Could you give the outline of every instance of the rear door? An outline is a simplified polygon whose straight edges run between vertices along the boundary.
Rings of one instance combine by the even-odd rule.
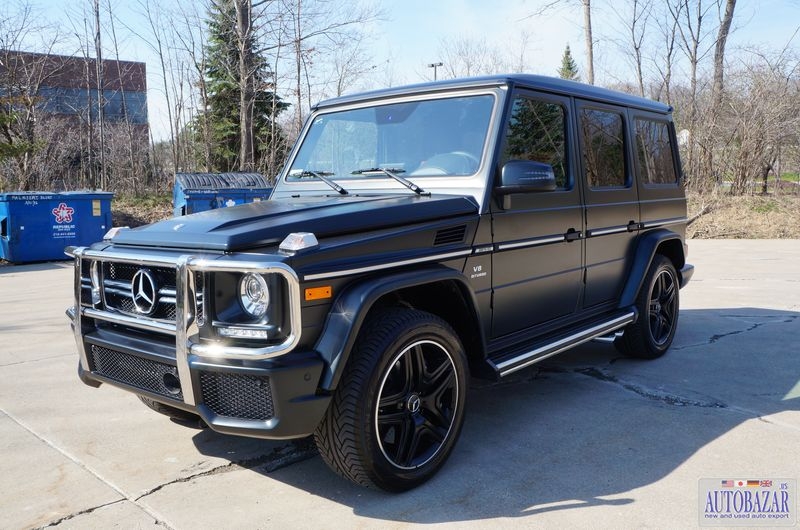
[[[572,316],[579,306],[582,290],[582,239],[583,222],[579,187],[576,182],[570,102],[568,98],[526,91],[516,93],[505,127],[505,137],[498,167],[510,160],[532,160],[549,164],[553,167],[557,182],[557,190],[509,195],[502,206],[497,201],[492,204],[494,251],[492,269],[493,299],[492,337],[496,338],[556,319]]]
[[[581,153],[581,183],[584,191],[586,207],[586,286],[582,305],[585,309],[615,304],[622,290],[633,255],[640,219],[637,189],[634,180],[627,121],[627,108],[576,100],[578,134]]]

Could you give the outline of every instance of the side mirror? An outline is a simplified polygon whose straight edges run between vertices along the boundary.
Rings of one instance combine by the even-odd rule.
[[[503,195],[522,193],[553,191],[557,188],[553,167],[548,164],[534,161],[518,160],[511,160],[504,164],[501,170],[500,185],[495,188],[496,193]]]

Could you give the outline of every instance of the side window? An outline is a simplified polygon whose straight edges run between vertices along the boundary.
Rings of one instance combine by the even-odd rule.
[[[635,123],[636,135],[638,168],[637,169],[637,177],[640,182],[647,184],[678,184],[678,179],[674,163],[671,138],[669,132],[668,123],[659,121],[642,119],[636,119]]]
[[[603,110],[584,108],[580,116],[583,147],[583,155],[586,181],[591,188],[626,187],[624,132],[622,115],[617,113]]]
[[[506,142],[501,162],[504,163],[509,160],[530,160],[550,164],[553,168],[558,188],[565,189],[569,184],[566,159],[565,108],[559,104],[523,97],[519,97],[514,100],[512,111],[506,131]]]

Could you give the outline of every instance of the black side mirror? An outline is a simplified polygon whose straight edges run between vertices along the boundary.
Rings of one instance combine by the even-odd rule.
[[[501,170],[500,183],[495,189],[499,195],[506,195],[518,193],[553,191],[557,188],[553,167],[548,164],[534,161],[518,160],[511,160],[504,164]]]

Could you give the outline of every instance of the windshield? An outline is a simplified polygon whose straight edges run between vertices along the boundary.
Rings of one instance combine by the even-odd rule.
[[[479,168],[491,116],[494,99],[493,95],[474,95],[459,97],[399,103],[321,114],[314,118],[287,175],[287,180],[296,181],[315,173],[331,176],[335,179],[387,177],[386,171],[410,177],[421,176],[465,176],[474,174]]]

